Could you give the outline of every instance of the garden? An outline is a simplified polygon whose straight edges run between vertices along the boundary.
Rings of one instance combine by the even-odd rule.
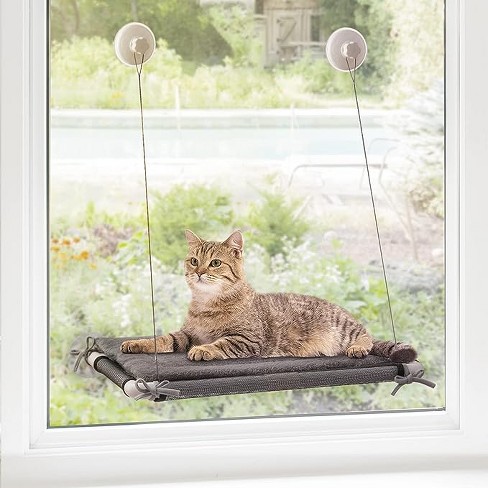
[[[143,199],[123,198],[125,182],[117,199],[107,204],[97,187],[86,194],[76,189],[92,183],[80,180],[73,165],[58,178],[57,166],[66,162],[53,151],[50,196],[50,426],[55,426],[317,414],[444,407],[444,395],[444,174],[443,1],[351,0],[344,2],[321,0],[322,29],[327,33],[345,23],[344,9],[357,27],[367,35],[372,58],[361,74],[360,95],[364,107],[402,116],[381,122],[398,138],[384,178],[388,193],[376,186],[397,337],[416,346],[429,378],[438,383],[434,391],[418,385],[403,388],[395,397],[390,396],[393,384],[358,385],[172,401],[158,404],[131,401],[115,386],[83,364],[74,375],[71,349],[83,346],[85,336],[145,336],[152,332],[149,268]],[[330,196],[322,187],[311,192],[303,176],[292,189],[287,183],[286,161],[264,162],[260,171],[230,165],[217,178],[222,162],[215,156],[204,173],[176,158],[174,166],[161,164],[161,184],[150,191],[150,203],[157,332],[177,331],[184,319],[191,295],[184,279],[182,261],[186,254],[185,228],[211,240],[224,239],[238,227],[245,235],[245,264],[248,281],[260,292],[285,291],[321,296],[352,311],[377,338],[391,339],[387,301],[371,217],[371,202],[358,190],[352,195]],[[296,62],[262,67],[262,38],[256,34],[256,12],[238,3],[212,2],[207,8],[194,1],[130,2],[133,10],[119,7],[121,2],[77,0],[60,16],[61,0],[51,0],[51,107],[53,118],[64,111],[129,113],[138,107],[137,82],[134,72],[118,62],[110,42],[118,27],[134,19],[150,24],[160,40],[154,58],[143,67],[143,91],[147,110],[205,110],[318,109],[352,107],[350,79],[308,54]],[[436,49],[407,51],[408,43],[420,46],[427,42]],[[171,30],[167,18],[175,19]]]

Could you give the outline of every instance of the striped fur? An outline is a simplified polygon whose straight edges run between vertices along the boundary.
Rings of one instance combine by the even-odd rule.
[[[246,281],[243,266],[243,238],[240,231],[236,231],[224,242],[204,241],[190,231],[186,231],[189,251],[185,261],[185,276],[192,293],[192,298],[184,325],[179,331],[156,338],[157,352],[187,352],[190,360],[206,360],[253,357],[296,356],[300,357],[345,355],[360,358],[370,353],[401,362],[412,362],[416,356],[415,349],[405,344],[374,340],[362,324],[344,309],[323,299],[310,296],[290,293],[256,293]],[[120,348],[127,353],[154,352],[154,340],[149,339],[125,341]]]

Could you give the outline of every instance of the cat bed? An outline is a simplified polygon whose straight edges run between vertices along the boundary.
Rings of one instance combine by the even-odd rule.
[[[79,356],[74,369],[76,370],[82,358],[98,372],[104,375],[122,389],[127,396],[137,399],[146,399],[158,402],[168,400],[211,396],[334,386],[396,381],[397,385],[392,394],[396,393],[400,387],[407,383],[418,382],[434,388],[435,384],[422,378],[424,372],[421,363],[417,361],[408,364],[394,363],[389,359],[371,355],[361,359],[350,358],[346,356],[299,358],[295,357],[253,358],[204,361],[190,361],[184,353],[170,353],[158,354],[158,372],[156,376],[155,354],[125,354],[120,351],[121,342],[130,338],[94,338],[88,337],[85,351],[71,351]]]

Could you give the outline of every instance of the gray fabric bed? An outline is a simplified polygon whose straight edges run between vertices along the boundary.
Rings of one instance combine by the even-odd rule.
[[[158,365],[159,375],[156,379],[156,368],[153,354],[125,354],[120,351],[120,344],[128,338],[97,338],[94,349],[104,355],[95,365],[95,369],[106,376],[122,388],[126,380],[142,378],[148,382],[168,380],[167,386],[180,391],[179,398],[185,398],[282,390],[394,381],[397,375],[403,375],[403,365],[392,362],[388,359],[370,355],[362,359],[354,359],[344,356],[304,358],[289,357],[233,359],[221,361],[189,361],[184,353],[167,353],[158,355]],[[157,401],[167,400],[163,394]]]

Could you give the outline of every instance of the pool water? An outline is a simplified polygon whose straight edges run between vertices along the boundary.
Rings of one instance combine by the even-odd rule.
[[[155,159],[178,158],[204,159],[213,158],[224,159],[281,160],[293,155],[350,155],[362,153],[360,133],[357,127],[325,128],[295,128],[240,128],[180,129],[146,129],[146,141],[147,157]],[[140,157],[141,151],[141,139],[140,128],[55,128],[51,129],[50,148],[51,159],[59,163],[65,160],[96,159],[130,159]],[[391,146],[391,142],[382,140],[392,136],[384,128],[365,128],[365,136],[367,145],[374,140],[379,140],[371,147],[371,153],[382,154]]]

